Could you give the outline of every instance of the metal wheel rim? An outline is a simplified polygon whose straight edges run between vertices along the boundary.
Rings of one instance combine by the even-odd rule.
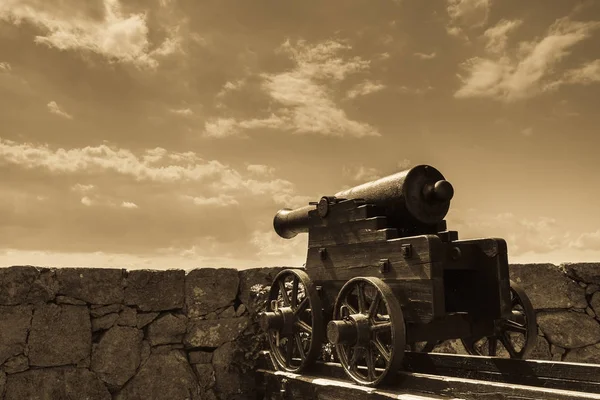
[[[323,321],[321,300],[312,281],[304,271],[298,270],[283,270],[276,276],[270,289],[267,310],[273,311],[272,300],[281,300],[284,304],[288,302],[283,296],[279,296],[282,292],[282,283],[288,297],[290,305],[293,300],[295,291],[296,309],[310,310],[310,324],[305,320],[299,319],[305,324],[295,324],[293,340],[287,340],[284,355],[281,345],[277,346],[276,330],[270,329],[267,333],[271,351],[278,365],[284,370],[290,372],[300,372],[315,361],[319,353],[323,339]],[[305,297],[299,303],[298,292],[301,283],[304,288]],[[285,287],[286,278],[292,276],[292,292],[288,293],[289,288]],[[300,358],[299,364],[294,365],[294,351]],[[298,337],[301,332],[306,334],[299,339]],[[292,347],[290,360],[290,347]],[[304,352],[300,351],[301,345]],[[310,333],[306,331],[310,328]]]
[[[511,295],[511,311],[520,306],[526,322],[522,324],[511,320],[505,321],[506,325],[501,335],[496,335],[485,338],[480,338],[476,340],[466,339],[461,339],[463,345],[469,354],[473,355],[497,357],[498,342],[500,342],[512,359],[524,359],[530,356],[535,347],[537,339],[537,324],[535,311],[528,297],[523,289],[518,285],[511,281],[510,283]],[[507,332],[521,333],[524,337],[524,343],[522,348],[518,352],[514,347],[512,340]],[[488,355],[484,354],[476,347],[476,343],[483,339],[487,339]]]
[[[359,384],[367,386],[375,386],[393,376],[393,372],[397,371],[401,365],[406,344],[406,334],[403,314],[399,303],[389,286],[380,279],[371,277],[361,277],[351,279],[341,289],[336,300],[334,310],[334,320],[342,319],[342,306],[348,306],[347,295],[351,293],[357,285],[369,285],[375,288],[379,297],[379,301],[385,305],[389,317],[390,331],[390,346],[381,346],[373,343],[373,339],[369,344],[369,349],[362,350],[366,357],[370,357],[371,362],[367,361],[367,376],[359,373],[352,368],[351,362],[348,358],[351,347],[356,352],[355,346],[347,345],[339,345],[335,346],[337,357],[349,377]],[[386,358],[382,351],[387,350],[386,368],[376,368],[373,358],[373,350],[377,351],[382,358]],[[379,375],[371,378],[371,369],[379,370]],[[370,313],[368,309],[354,311]],[[364,294],[364,290],[358,292]]]

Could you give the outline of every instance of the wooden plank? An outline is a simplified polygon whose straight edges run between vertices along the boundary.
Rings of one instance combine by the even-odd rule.
[[[390,270],[385,274],[385,278],[402,279],[429,279],[442,276],[442,264],[431,264],[431,258],[444,251],[444,245],[436,235],[424,235],[415,237],[394,239],[382,242],[375,242],[351,244],[324,247],[327,255],[323,259],[319,248],[309,248],[307,257],[306,270],[317,280],[344,280],[356,276],[357,273],[363,276],[379,276],[380,259],[388,259],[390,263]],[[402,252],[402,245],[410,245],[412,253],[407,259]]]
[[[577,363],[572,363],[537,360],[515,360],[499,358],[431,353],[420,353],[406,352],[402,369],[406,371],[449,376],[524,384],[545,387],[600,393],[600,365]]]
[[[364,399],[375,400],[441,400],[448,399],[448,397],[433,395],[424,395],[414,391],[391,391],[361,386],[337,379],[332,379],[309,376],[262,370],[258,370],[258,399],[279,400],[289,399],[298,400],[360,400]]]
[[[494,382],[456,377],[407,372],[398,372],[395,376],[394,382],[375,389],[370,389],[356,385],[348,378],[339,364],[329,363],[316,363],[311,368],[301,375],[263,369],[259,369],[257,373],[263,376],[268,375],[277,376],[281,379],[286,379],[289,384],[297,379],[310,383],[312,389],[318,393],[318,386],[325,380],[329,382],[336,380],[348,383],[339,385],[352,391],[338,393],[340,397],[333,391],[328,393],[330,397],[314,397],[312,398],[345,399],[355,399],[386,398],[384,397],[368,397],[382,392],[407,395],[412,394],[444,396],[469,400],[491,399],[532,400],[562,400],[591,399],[600,400],[600,394],[546,387],[520,385],[507,382]],[[298,397],[291,396],[286,398],[303,398],[299,393]]]
[[[327,226],[318,226],[309,228],[309,247],[339,245],[353,243],[377,241],[382,241],[398,237],[397,230],[387,227],[387,221],[385,217],[373,217],[371,218],[341,223],[333,227]]]

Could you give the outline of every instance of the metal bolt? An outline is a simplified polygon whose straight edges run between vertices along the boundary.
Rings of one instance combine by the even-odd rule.
[[[404,258],[408,258],[412,257],[412,245],[410,244],[403,244],[401,248],[401,252]]]
[[[381,259],[379,262],[379,268],[381,273],[385,273],[389,272],[391,268],[391,264],[389,260],[390,259]]]
[[[462,254],[460,248],[456,247],[453,247],[451,250],[451,259],[455,261],[459,260],[460,259]]]
[[[327,252],[326,248],[320,248],[319,251],[319,253],[321,260],[325,260],[327,257]]]
[[[283,395],[285,395],[287,391],[287,386],[288,380],[285,378],[284,377],[281,381],[280,393]]]

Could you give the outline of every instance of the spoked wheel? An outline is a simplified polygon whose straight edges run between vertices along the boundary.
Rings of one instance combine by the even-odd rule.
[[[321,349],[321,345],[323,341],[324,327],[321,302],[315,286],[307,274],[300,270],[283,270],[276,277],[271,286],[267,310],[259,316],[261,328],[268,333],[268,339],[273,356],[281,368],[289,372],[299,372],[315,361]]]
[[[335,302],[333,320],[327,325],[327,333],[329,341],[334,344],[338,358],[348,376],[357,383],[368,386],[375,386],[393,375],[400,367],[404,354],[406,343],[405,323],[400,305],[389,286],[380,279],[372,277],[351,278],[342,288]]]
[[[496,321],[495,332],[493,336],[480,338],[475,340],[472,338],[462,339],[462,343],[469,354],[519,359],[524,359],[530,356],[535,347],[537,339],[537,323],[534,309],[529,299],[523,290],[518,285],[511,281],[511,304],[512,314],[510,318]]]

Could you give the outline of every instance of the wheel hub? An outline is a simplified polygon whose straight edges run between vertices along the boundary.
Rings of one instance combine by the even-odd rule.
[[[330,342],[335,345],[341,344],[356,345],[354,344],[362,345],[369,344],[371,337],[371,331],[368,317],[362,314],[353,314],[342,320],[334,320],[329,322],[327,326],[327,337]]]
[[[282,334],[289,334],[294,332],[294,322],[295,320],[293,311],[291,307],[278,307],[272,312],[262,312],[259,316],[259,324],[262,330],[266,332],[274,329]]]

